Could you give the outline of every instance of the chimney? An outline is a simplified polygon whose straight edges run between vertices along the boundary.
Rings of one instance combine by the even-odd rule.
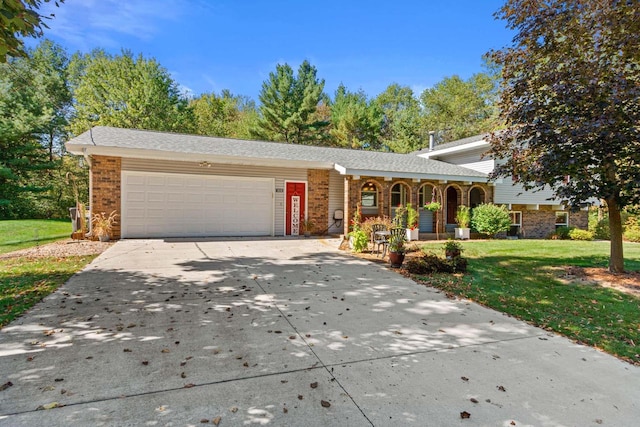
[[[434,149],[434,139],[435,131],[429,131],[429,151],[433,151]]]

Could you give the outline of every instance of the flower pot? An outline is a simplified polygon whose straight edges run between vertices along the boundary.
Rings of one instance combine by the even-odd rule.
[[[470,239],[470,228],[456,228],[454,229],[455,233],[455,238],[458,239],[466,240]]]
[[[419,240],[419,229],[417,228],[412,229],[408,228],[406,230],[406,240],[409,241],[415,241]]]
[[[395,252],[389,252],[389,260],[391,264],[391,267],[396,268],[400,268],[402,265],[405,257],[405,253]]]

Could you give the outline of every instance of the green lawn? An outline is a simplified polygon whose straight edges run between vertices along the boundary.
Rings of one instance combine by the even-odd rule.
[[[74,274],[94,259],[96,255],[89,256],[32,258],[18,258],[0,259],[0,327],[4,326],[56,289]],[[43,244],[70,237],[72,226],[70,220],[6,220],[0,222],[0,254]]]
[[[469,272],[464,275],[437,274],[419,279],[450,294],[470,299],[536,325],[559,333],[577,341],[596,347],[636,364],[640,364],[640,299],[609,288],[585,285],[564,284],[557,278],[562,266],[606,267],[608,262],[609,242],[556,241],[548,240],[496,240],[465,242],[463,256],[469,259]],[[640,270],[640,244],[626,243],[625,248],[625,269],[635,271]],[[442,242],[424,244],[424,250],[443,255],[441,250]]]
[[[2,220],[0,223],[0,254],[9,252],[51,242],[70,237],[72,230],[72,225],[70,220]]]
[[[58,258],[54,257],[42,258],[20,258],[0,259],[0,328],[4,326],[62,285],[74,274],[94,259],[97,255]]]

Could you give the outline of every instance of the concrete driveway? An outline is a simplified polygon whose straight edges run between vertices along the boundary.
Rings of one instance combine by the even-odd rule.
[[[374,425],[467,426],[633,426],[640,418],[640,369],[595,350],[571,342],[469,302],[452,300],[435,290],[417,284],[380,265],[351,257],[336,250],[338,240],[294,239],[255,240],[233,239],[221,241],[137,240],[118,242],[58,291],[0,332],[0,425],[20,426],[116,425],[183,426],[217,422],[221,426],[249,425],[360,426]]]

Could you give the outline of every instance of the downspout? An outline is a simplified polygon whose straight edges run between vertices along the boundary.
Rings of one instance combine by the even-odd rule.
[[[92,166],[91,157],[87,153],[87,148],[82,148],[83,157],[89,168],[89,201],[88,199],[89,208],[88,234],[92,236],[92,220],[93,216],[92,211],[93,206],[92,205],[92,195],[93,191],[92,178]]]

